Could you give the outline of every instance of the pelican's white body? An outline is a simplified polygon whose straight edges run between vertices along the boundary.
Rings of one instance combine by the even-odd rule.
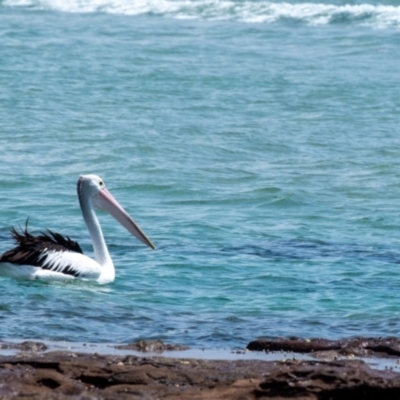
[[[78,279],[83,280],[95,281],[100,284],[106,284],[114,281],[115,277],[115,269],[113,264],[105,266],[101,266],[94,260],[89,257],[82,254],[71,252],[61,252],[51,251],[43,255],[43,267],[38,267],[27,265],[18,265],[18,267],[11,263],[1,263],[0,270],[0,275],[21,279],[31,279],[54,280],[62,281],[63,280],[72,280],[77,278],[72,275],[69,275],[62,272],[65,268],[70,266],[78,271],[82,276]],[[52,269],[43,268],[51,265]]]

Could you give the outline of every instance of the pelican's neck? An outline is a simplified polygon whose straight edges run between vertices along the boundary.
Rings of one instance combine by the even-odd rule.
[[[83,216],[84,219],[91,237],[94,253],[95,260],[103,267],[112,270],[110,272],[114,273],[114,267],[106,244],[104,238],[99,221],[96,214],[93,206],[89,198],[79,191],[78,193]]]

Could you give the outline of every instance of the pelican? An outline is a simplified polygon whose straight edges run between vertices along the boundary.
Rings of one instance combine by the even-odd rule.
[[[38,236],[34,236],[28,232],[27,225],[19,233],[15,228],[11,227],[11,233],[16,242],[16,247],[0,255],[0,275],[18,278],[52,280],[63,280],[80,279],[94,281],[104,285],[115,280],[115,269],[107,247],[104,238],[99,222],[95,212],[95,207],[107,211],[133,235],[140,241],[155,250],[153,244],[123,208],[119,204],[106,188],[103,180],[96,175],[80,175],[77,184],[77,191],[81,210],[91,238],[94,251],[94,260],[83,254],[80,245],[68,237],[48,230]]]

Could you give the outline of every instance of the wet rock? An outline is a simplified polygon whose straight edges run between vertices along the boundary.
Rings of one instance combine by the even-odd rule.
[[[280,351],[304,353],[319,351],[326,351],[339,350],[341,347],[341,343],[337,341],[333,341],[324,339],[314,339],[290,338],[279,338],[275,339],[259,339],[251,342],[247,345],[247,349],[253,351]]]
[[[275,351],[282,351],[298,353],[305,353],[328,352],[334,352],[338,355],[347,356],[393,356],[400,357],[400,340],[397,338],[365,338],[359,337],[350,339],[332,340],[313,338],[315,339],[292,338],[260,339],[250,342],[247,346],[247,350],[258,351],[264,351],[268,352]]]
[[[47,350],[48,348],[44,343],[31,341],[25,341],[21,343],[13,343],[1,342],[0,345],[0,349],[13,349],[28,352],[26,351],[38,352]]]
[[[187,350],[188,347],[180,345],[166,344],[160,340],[141,340],[134,343],[130,344],[115,346],[115,348],[119,349],[132,350],[144,352],[156,352],[160,353],[164,351],[178,351]]]
[[[373,370],[364,361],[352,359],[324,361],[319,359],[278,361],[244,360],[229,361],[211,360],[177,359],[165,357],[100,355],[96,354],[83,354],[59,351],[44,353],[21,353],[15,356],[0,356],[0,400],[18,399],[45,400],[101,400],[118,399],[125,400],[148,399],[173,400],[242,400],[271,399],[324,400],[377,399],[381,400],[400,399],[400,373],[393,370]],[[386,354],[381,351],[396,352],[397,340],[392,339],[359,339],[348,343],[351,349],[366,348],[378,354]],[[299,342],[303,349],[319,349],[327,347],[331,350],[321,350],[320,353],[333,355],[345,348],[346,341],[333,345],[333,341],[325,341],[310,342],[291,338],[289,344],[293,350],[293,343]],[[282,338],[274,344],[285,342]]]
[[[44,343],[38,342],[29,341],[25,341],[25,342],[20,343],[17,348],[22,351],[26,351],[39,352],[47,350],[48,348]]]

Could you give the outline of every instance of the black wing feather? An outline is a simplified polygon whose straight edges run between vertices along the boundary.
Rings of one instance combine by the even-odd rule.
[[[7,251],[0,256],[0,262],[7,262],[19,265],[29,265],[43,267],[42,261],[43,253],[46,251],[56,251],[61,252],[70,251],[84,254],[79,244],[66,236],[47,230],[47,233],[41,232],[41,235],[35,236],[28,232],[28,219],[25,225],[25,229],[21,228],[21,232],[19,232],[13,227],[10,228],[11,234],[18,245],[14,248]],[[69,266],[64,273],[70,274],[75,276],[80,275]]]

